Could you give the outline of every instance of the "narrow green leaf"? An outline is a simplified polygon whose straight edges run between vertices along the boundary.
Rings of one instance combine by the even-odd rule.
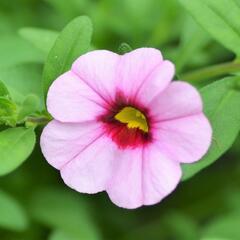
[[[80,240],[81,239],[91,240],[95,240],[99,239],[97,230],[90,216],[90,210],[86,204],[83,200],[79,195],[69,191],[63,189],[59,189],[55,187],[56,188],[48,188],[40,189],[34,194],[31,205],[31,212],[34,218],[38,221],[50,227],[56,228],[66,232],[67,233],[71,233],[78,236]]]
[[[19,31],[20,36],[25,39],[31,43],[37,48],[47,54],[48,54],[53,45],[57,38],[59,34],[58,32],[50,30],[37,28],[25,27],[27,28],[21,28]]]
[[[196,21],[218,41],[227,48],[235,53],[239,56],[240,54],[240,24],[239,20],[240,12],[240,7],[235,0],[217,0],[219,1],[213,0],[179,0],[186,10],[189,11]]]
[[[17,107],[15,103],[10,100],[6,97],[0,97],[0,124],[4,124],[12,127],[16,125],[17,117]]]
[[[3,82],[1,80],[0,82],[0,97],[4,97],[9,96],[9,92],[7,88]]]
[[[213,135],[212,144],[207,154],[203,158],[203,159],[195,163],[191,164],[183,164],[183,181],[191,177],[204,168],[211,164],[215,161],[224,153],[231,147],[234,141],[238,135],[240,128],[240,91],[236,90],[235,86],[237,81],[240,81],[240,77],[229,77],[211,84],[205,87],[200,91],[203,99],[204,105],[204,110],[207,116],[211,123],[213,130]]]
[[[28,219],[26,214],[24,210],[20,204],[12,197],[1,190],[0,191],[0,227],[5,229],[17,231],[21,231],[26,229],[28,225]]]
[[[56,41],[47,58],[44,69],[43,74],[43,86],[45,95],[46,95],[49,87],[54,80],[60,75],[66,71],[69,70],[74,60],[82,54],[87,52],[90,46],[91,37],[92,33],[92,26],[91,22],[89,18],[85,16],[81,16],[76,18],[67,25],[60,34]]]
[[[40,106],[40,100],[38,96],[31,94],[26,97],[21,106],[18,116],[18,121],[22,121],[28,116],[38,111]]]
[[[24,162],[28,157],[31,153],[34,147],[35,143],[35,136],[34,129],[32,128],[16,127],[18,128],[13,128],[5,130],[1,132],[0,133],[0,176],[3,175],[7,174],[14,170]]]

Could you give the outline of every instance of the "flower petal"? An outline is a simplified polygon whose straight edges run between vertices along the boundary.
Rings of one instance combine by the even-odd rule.
[[[184,163],[189,163],[194,162],[200,159],[207,151],[211,144],[212,130],[209,122],[207,118],[201,113],[187,117],[165,121],[154,124],[153,137],[156,141],[159,147],[159,150],[169,158],[176,161]]]
[[[114,169],[114,173],[111,180],[110,179],[109,184],[106,189],[109,196],[113,203],[114,203],[120,207],[131,209],[139,207],[143,205],[142,190],[142,148],[137,148],[139,149],[119,151],[117,155],[116,164]]]
[[[165,90],[158,95],[147,105],[150,110],[150,114],[154,121],[163,121],[187,116],[196,114],[202,112],[202,102],[201,97],[197,90],[194,87],[187,83],[179,81],[171,83]]]
[[[105,190],[107,184],[109,180],[113,173],[113,167],[117,160],[116,157],[117,147],[111,140],[111,139],[105,136],[101,136],[94,141],[90,144],[85,147],[73,160],[64,165],[61,169],[61,175],[65,183],[70,187],[80,192],[87,193],[96,193]]]
[[[171,81],[173,77],[175,72],[175,68],[173,64],[169,61],[165,60],[158,66],[155,69],[149,76],[141,85],[138,90],[135,96],[139,98],[141,102],[147,105],[153,99],[164,90],[168,86]]]
[[[64,122],[79,122],[93,120],[99,115],[102,114],[107,106],[105,102],[101,99],[99,95],[96,93],[77,76],[73,72],[69,71],[58,78],[54,81],[49,90],[47,98],[47,106],[48,110],[53,117],[58,120]]]
[[[81,56],[75,61],[72,67],[72,71],[76,73],[84,82],[96,92],[107,102],[108,102],[115,97],[115,85],[117,77],[116,68],[117,70],[118,63],[120,59],[120,56],[112,52],[104,50],[95,50]]]
[[[118,82],[117,84],[118,90],[123,92],[125,96],[130,97],[134,97],[138,90],[142,85],[162,62],[163,61],[162,56],[159,50],[152,48],[140,48],[125,54],[121,56],[121,60],[118,67]]]
[[[59,169],[65,164],[71,160],[85,148],[89,144],[97,138],[102,135],[102,130],[101,126],[97,123],[93,122],[87,122],[78,124],[70,123],[63,123],[53,120],[45,127],[42,133],[40,143],[43,154],[48,162],[53,166],[58,169]]]
[[[181,172],[180,163],[170,160],[160,153],[157,147],[151,146],[143,149],[126,150],[118,153],[117,164],[115,165],[114,174],[106,190],[111,200],[120,207],[131,209],[137,208],[143,205],[149,205],[154,204],[160,201],[171,192],[174,190],[181,177]]]
[[[155,204],[161,201],[165,197],[171,193],[176,187],[180,180],[182,175],[181,170],[180,164],[165,157],[158,148],[158,147],[154,145],[144,149],[143,160],[143,187],[144,205],[150,205]]]

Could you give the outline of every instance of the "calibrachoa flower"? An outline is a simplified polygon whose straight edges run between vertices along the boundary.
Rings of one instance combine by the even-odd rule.
[[[67,185],[80,192],[87,193],[97,193],[105,190],[116,205],[126,208],[133,208],[157,203],[173,191],[181,179],[181,170],[180,163],[191,163],[200,159],[206,152],[210,145],[212,132],[209,122],[203,113],[202,100],[196,89],[187,83],[180,81],[171,82],[174,75],[174,65],[169,61],[163,59],[160,51],[152,48],[140,48],[121,56],[112,52],[103,50],[92,51],[78,58],[73,64],[72,68],[54,81],[49,90],[47,100],[47,107],[54,119],[44,129],[41,138],[41,146],[44,156],[51,165],[60,170],[62,178]]]

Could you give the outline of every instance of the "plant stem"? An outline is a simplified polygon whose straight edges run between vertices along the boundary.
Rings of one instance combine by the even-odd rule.
[[[26,123],[27,122],[39,125],[44,125],[48,123],[51,119],[48,117],[42,116],[38,116],[40,117],[29,117],[26,119]]]
[[[193,71],[185,74],[180,75],[181,79],[185,81],[191,81],[189,82],[196,81],[205,80],[223,75],[236,72],[240,72],[240,62],[227,62],[229,63],[225,63],[212,66],[208,67],[198,70]]]

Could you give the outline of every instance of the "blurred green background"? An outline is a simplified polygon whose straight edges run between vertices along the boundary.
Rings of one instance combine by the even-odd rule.
[[[94,196],[79,194],[66,187],[60,177],[59,173],[47,164],[40,151],[38,138],[35,150],[24,164],[13,172],[0,178],[0,240],[96,240],[100,239],[113,240],[193,240],[197,239],[206,240],[240,240],[240,139],[236,141],[233,147],[218,161],[189,180],[180,184],[176,191],[169,196],[160,204],[131,211],[118,208],[112,204],[105,193],[101,193]],[[80,15],[88,15],[93,22],[94,31],[92,43],[92,48],[101,49],[107,49],[117,52],[120,44],[126,42],[133,48],[148,46],[159,48],[163,53],[164,57],[173,61],[176,65],[178,78],[190,71],[207,66],[232,60],[234,55],[216,42],[201,28],[195,22],[176,0],[44,0],[0,0],[0,79],[12,86],[17,85],[23,97],[29,90],[25,88],[24,81],[30,82],[31,92],[41,92],[40,84],[43,66],[47,53],[37,48],[23,38],[20,29],[27,27],[34,27],[48,29],[58,32],[73,18]],[[191,82],[196,85],[205,85],[205,81]],[[39,138],[42,128],[37,128]]]

